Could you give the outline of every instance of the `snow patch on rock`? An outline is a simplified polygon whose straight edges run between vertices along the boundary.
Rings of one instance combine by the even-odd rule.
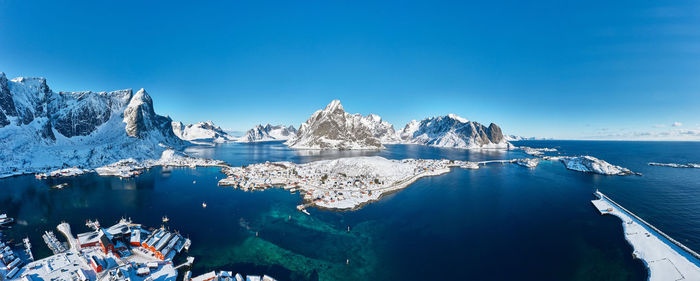
[[[641,175],[641,174],[633,172],[626,168],[620,167],[622,166],[613,165],[603,160],[590,156],[564,157],[545,157],[545,159],[558,160],[564,164],[567,169],[583,172],[594,173],[605,175]]]

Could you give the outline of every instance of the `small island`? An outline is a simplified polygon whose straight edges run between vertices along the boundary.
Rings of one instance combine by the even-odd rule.
[[[239,167],[230,167],[222,171],[228,176],[218,182],[221,186],[233,186],[244,190],[263,189],[275,187],[281,187],[292,192],[299,191],[303,196],[304,204],[299,206],[300,210],[304,211],[306,207],[313,206],[326,209],[341,210],[347,210],[356,209],[367,203],[380,199],[382,195],[402,189],[419,179],[424,177],[441,175],[449,172],[451,167],[458,167],[466,169],[479,169],[480,165],[492,163],[517,163],[524,166],[533,165],[531,160],[516,159],[510,160],[495,160],[476,162],[453,160],[412,159],[392,160],[377,156],[372,157],[355,157],[317,161],[304,164],[297,164],[290,162],[268,162]]]

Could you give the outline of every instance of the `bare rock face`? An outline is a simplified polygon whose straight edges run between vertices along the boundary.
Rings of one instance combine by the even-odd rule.
[[[0,128],[10,124],[10,122],[7,116],[17,116],[17,115],[13,99],[9,88],[8,81],[4,73],[0,72]]]
[[[132,137],[143,138],[153,121],[151,118],[155,114],[152,105],[152,100],[145,90],[141,88],[131,99],[124,113],[124,123],[127,123],[125,128],[127,135]]]
[[[54,127],[58,132],[67,137],[81,136],[85,136],[89,135],[111,118],[113,114],[120,111],[132,95],[132,90],[120,90],[122,91],[104,92],[60,92],[54,95],[51,103],[49,103],[48,109],[51,114]]]
[[[501,131],[500,127],[493,123],[488,127],[476,122],[467,120],[454,114],[447,114],[449,115],[429,118],[419,121],[413,121],[406,125],[404,129],[398,133],[404,143],[422,144],[426,145],[442,147],[467,148],[471,149],[476,148],[507,148],[508,144],[505,140]]]
[[[379,149],[384,148],[380,141],[372,132],[372,128],[362,120],[363,117],[359,114],[352,114],[346,113],[339,100],[334,100],[322,110],[317,111],[304,123],[300,127],[295,137],[290,139],[286,143],[289,147],[299,149],[336,149],[340,150],[353,149]]]
[[[158,115],[154,112],[152,99],[144,89],[140,89],[131,99],[124,112],[123,122],[126,123],[125,130],[128,136],[142,139],[155,134],[156,136],[175,143],[180,143],[178,137],[174,134],[172,126],[172,120],[168,117]]]
[[[488,128],[487,131],[488,139],[493,143],[500,143],[505,140],[505,139],[502,132],[500,127],[494,123],[491,123]]]

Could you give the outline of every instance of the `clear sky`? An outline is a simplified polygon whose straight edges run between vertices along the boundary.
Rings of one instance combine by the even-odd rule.
[[[51,89],[63,91],[144,88],[153,96],[156,112],[187,123],[210,120],[227,129],[245,130],[258,123],[299,124],[333,99],[339,99],[350,113],[376,113],[399,128],[412,119],[452,113],[483,123],[497,122],[508,134],[559,138],[672,139],[700,139],[700,1],[457,1],[451,2],[429,1],[264,1],[163,1],[52,1],[0,0],[0,70],[10,76],[46,76]]]

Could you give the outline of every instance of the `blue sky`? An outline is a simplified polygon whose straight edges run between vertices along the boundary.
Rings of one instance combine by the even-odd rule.
[[[87,1],[81,2],[0,0],[0,70],[10,76],[45,76],[53,90],[111,90],[143,87],[153,96],[157,112],[187,123],[211,120],[225,128],[245,130],[258,123],[299,124],[332,99],[339,99],[350,113],[376,113],[399,128],[412,119],[452,113],[483,123],[496,122],[509,134],[575,139],[700,139],[700,1],[477,1],[473,2],[409,1],[233,1],[208,3],[137,1]]]

